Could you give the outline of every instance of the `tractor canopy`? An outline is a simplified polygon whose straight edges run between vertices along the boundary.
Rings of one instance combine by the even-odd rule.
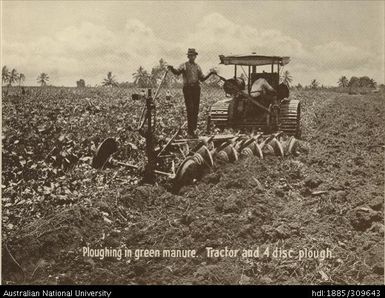
[[[228,55],[230,56],[219,55],[219,57],[221,62],[219,63],[226,65],[237,65],[252,66],[277,65],[283,66],[289,63],[290,59],[290,57],[273,56],[266,56],[258,55],[254,53],[246,55]]]

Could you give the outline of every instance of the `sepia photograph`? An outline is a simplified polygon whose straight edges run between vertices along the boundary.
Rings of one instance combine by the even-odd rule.
[[[385,1],[7,1],[1,3],[1,60],[2,74],[1,97],[1,284],[10,286],[25,285],[85,286],[90,285],[355,285],[384,285],[384,151],[385,87],[384,83]],[[57,290],[50,288],[39,292],[25,289],[21,291],[4,290],[2,297],[111,297],[107,290]],[[380,297],[380,291],[362,295],[352,292],[351,297]],[[322,293],[313,297],[349,297]]]

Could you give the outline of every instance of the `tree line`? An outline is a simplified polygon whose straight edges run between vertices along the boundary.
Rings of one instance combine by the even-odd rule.
[[[103,79],[102,86],[132,87],[147,88],[152,88],[158,85],[159,82],[163,77],[167,70],[167,63],[162,57],[158,64],[149,71],[141,66],[132,74],[132,82],[123,82],[119,83],[114,75],[110,72],[108,72],[106,78]],[[358,77],[353,76],[349,79],[344,75],[339,78],[337,82],[338,86],[342,88],[376,88],[377,84],[374,79],[367,76]],[[2,86],[6,85],[7,89],[15,84],[22,85],[26,78],[24,74],[19,72],[14,68],[10,71],[6,66],[2,66]],[[289,71],[286,70],[280,74],[280,83],[284,83],[289,87],[294,87],[298,89],[315,89],[324,88],[324,86],[316,79],[311,80],[310,84],[306,86],[302,86],[299,82],[296,86],[292,86],[293,78]],[[166,87],[167,88],[181,85],[181,78],[173,75],[168,75],[163,82]],[[39,74],[36,80],[40,86],[46,86],[50,79],[49,75],[44,72]],[[208,86],[219,86],[219,81],[215,76],[211,76],[207,81]],[[76,82],[77,87],[85,87],[85,81],[82,79]],[[244,80],[248,80],[245,75],[241,74]]]
[[[159,64],[152,68],[150,72],[146,70],[143,66],[139,66],[136,72],[132,74],[133,79],[132,83],[127,82],[119,83],[118,82],[112,72],[108,72],[106,78],[101,82],[102,86],[110,86],[131,87],[148,88],[155,87],[162,78],[167,70],[167,63],[162,57],[159,61]],[[181,84],[181,78],[172,75],[168,75],[164,81],[164,85],[167,87],[177,86]],[[280,78],[281,82],[285,83],[289,87],[293,79],[289,71],[284,71]],[[216,76],[211,76],[206,82],[207,85],[216,87],[220,86],[220,80]],[[247,78],[243,73],[239,76],[247,82]],[[213,69],[208,70],[212,71]]]
[[[376,88],[377,84],[374,79],[370,78],[367,76],[358,77],[354,76],[351,77],[350,80],[345,76],[341,76],[343,77],[340,77],[337,83],[339,87],[347,88],[348,87],[368,88]]]
[[[349,79],[345,76],[341,76],[339,80],[337,82],[338,87],[343,88],[365,88],[372,89],[377,88],[377,84],[374,79],[370,78],[367,76],[359,77],[353,76]],[[320,83],[317,79],[312,79],[314,80],[311,80],[310,84],[306,86],[302,86],[299,82],[296,86],[291,86],[296,88],[297,89],[321,89],[326,88],[325,86]],[[290,86],[290,83],[286,85]]]
[[[22,73],[18,73],[16,69],[14,68],[11,70],[8,69],[7,66],[3,66],[2,69],[2,85],[5,85],[9,87],[16,83],[20,86],[22,85],[26,78],[24,74]],[[38,83],[42,86],[46,86],[48,81],[49,81],[49,75],[43,72],[37,77],[37,83]]]
[[[8,70],[7,66],[3,66],[2,69],[2,83],[3,85],[12,86],[12,84],[17,83],[18,83],[20,87],[21,85],[25,80],[25,75],[22,73],[18,73],[16,69]]]
[[[102,84],[104,86],[119,86],[123,87],[128,86],[126,87],[135,86],[141,88],[148,88],[155,87],[163,77],[167,70],[167,64],[165,60],[161,58],[156,66],[152,68],[150,72],[146,70],[143,66],[139,66],[139,68],[132,75],[133,80],[132,83],[127,82],[119,83],[117,82],[116,77],[111,73],[113,72],[108,72],[106,78],[103,79]],[[171,87],[175,85],[181,81],[178,78],[172,75],[168,75],[165,79],[163,84],[167,87]]]

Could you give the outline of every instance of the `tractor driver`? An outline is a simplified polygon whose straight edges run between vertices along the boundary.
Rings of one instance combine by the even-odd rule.
[[[188,138],[197,138],[197,126],[199,109],[200,99],[200,83],[208,79],[211,74],[216,74],[216,71],[211,71],[208,75],[204,76],[200,67],[195,61],[198,54],[194,48],[190,48],[187,53],[188,61],[182,64],[176,69],[172,66],[168,66],[168,68],[173,74],[178,75],[183,74],[183,91],[187,114],[188,126]]]
[[[246,90],[241,91],[239,99],[236,104],[236,113],[239,115],[237,116],[245,119],[249,117],[250,113],[254,113],[251,111],[256,111],[252,107],[259,104],[266,105],[272,104],[276,104],[275,99],[276,92],[274,88],[263,78],[259,78],[253,82],[252,87],[251,85],[250,93]]]
[[[262,95],[262,96],[271,95],[276,95],[276,91],[264,78],[260,78],[256,80],[255,80],[252,85],[251,87],[250,94],[253,98],[256,98]]]

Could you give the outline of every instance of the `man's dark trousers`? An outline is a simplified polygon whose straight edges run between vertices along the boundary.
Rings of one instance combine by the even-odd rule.
[[[185,102],[187,114],[188,126],[188,133],[192,136],[197,128],[197,127],[200,99],[200,93],[201,89],[199,85],[199,84],[195,85],[190,86],[186,85],[183,87],[183,91]]]

